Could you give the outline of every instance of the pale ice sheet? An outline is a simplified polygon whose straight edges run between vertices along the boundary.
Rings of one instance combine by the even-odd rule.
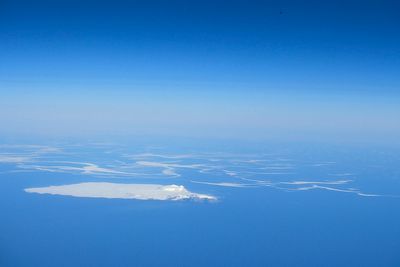
[[[209,195],[191,192],[181,185],[139,184],[125,184],[101,182],[89,182],[83,183],[65,185],[34,188],[29,188],[25,189],[26,192],[33,193],[70,196],[77,197],[102,198],[132,199],[147,200],[183,200],[187,199],[208,200],[216,200],[216,197]]]

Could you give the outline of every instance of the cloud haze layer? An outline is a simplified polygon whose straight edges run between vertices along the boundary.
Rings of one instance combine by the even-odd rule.
[[[377,193],[370,189],[365,192],[357,173],[349,173],[339,161],[310,159],[306,160],[298,160],[288,156],[292,153],[249,153],[182,151],[176,153],[160,148],[135,149],[130,153],[130,148],[113,144],[104,145],[60,144],[55,147],[34,145],[0,145],[0,164],[8,166],[4,173],[27,172],[40,172],[70,174],[83,179],[79,182],[90,182],[83,177],[89,177],[101,179],[117,179],[136,180],[133,185],[107,184],[91,184],[90,189],[86,190],[87,186],[72,187],[73,195],[85,188],[83,196],[92,197],[125,197],[150,199],[171,198],[201,198],[201,194],[192,193],[180,185],[174,190],[181,193],[158,197],[160,192],[172,191],[160,186],[151,192],[150,187],[165,183],[165,179],[175,180],[167,183],[174,184],[185,184],[190,181],[191,185],[200,184],[204,186],[239,188],[253,188],[268,187],[287,192],[301,191],[305,192],[322,190],[370,197],[383,196],[398,197],[384,192]],[[70,195],[70,189],[67,185],[63,187],[35,188],[39,192],[51,194],[55,192]],[[108,188],[115,188],[117,195],[109,194]],[[145,188],[146,194],[134,195],[139,192]],[[149,179],[153,180],[152,184],[147,184]],[[95,193],[91,191],[94,187]],[[337,177],[342,179],[332,179]]]
[[[125,199],[152,200],[170,200],[174,201],[179,200],[195,199],[200,200],[216,200],[217,198],[210,195],[194,193],[189,191],[182,185],[170,185],[148,184],[123,184],[100,182],[101,183],[93,182],[89,182],[87,183],[83,183],[67,185],[35,188],[29,188],[25,189],[25,192],[43,194],[60,195],[77,197]]]

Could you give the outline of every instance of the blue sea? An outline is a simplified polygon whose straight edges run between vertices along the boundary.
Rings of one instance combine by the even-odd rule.
[[[6,142],[0,145],[0,266],[233,266],[400,266],[400,147],[367,144],[267,143],[260,144],[223,141],[193,141],[165,140],[153,143],[134,141],[109,142],[79,141],[42,141],[40,142]],[[76,196],[74,192],[60,194],[50,190],[68,185],[79,186],[83,183],[108,185],[119,184],[177,185],[186,188],[182,199],[154,199],[160,196],[138,199],[133,193],[130,198],[119,197]],[[30,188],[41,188],[48,193],[26,192]],[[216,199],[201,199],[199,194],[210,196]]]

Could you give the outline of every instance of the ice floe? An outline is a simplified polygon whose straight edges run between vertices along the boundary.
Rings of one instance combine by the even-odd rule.
[[[83,183],[55,186],[32,188],[25,189],[26,192],[32,193],[71,196],[76,197],[101,198],[129,199],[148,200],[174,200],[172,201],[189,199],[206,200],[217,200],[215,196],[191,192],[181,185],[139,184],[126,184],[102,182],[86,182],[88,183]]]

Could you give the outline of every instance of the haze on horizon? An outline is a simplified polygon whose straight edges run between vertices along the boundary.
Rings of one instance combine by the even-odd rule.
[[[0,94],[0,120],[3,136],[22,136],[27,134],[50,136],[144,135],[286,140],[362,140],[395,142],[400,133],[400,92],[400,65],[399,4],[395,1],[311,1],[306,3],[295,1],[156,1],[32,1],[17,0],[2,2],[0,25]]]

